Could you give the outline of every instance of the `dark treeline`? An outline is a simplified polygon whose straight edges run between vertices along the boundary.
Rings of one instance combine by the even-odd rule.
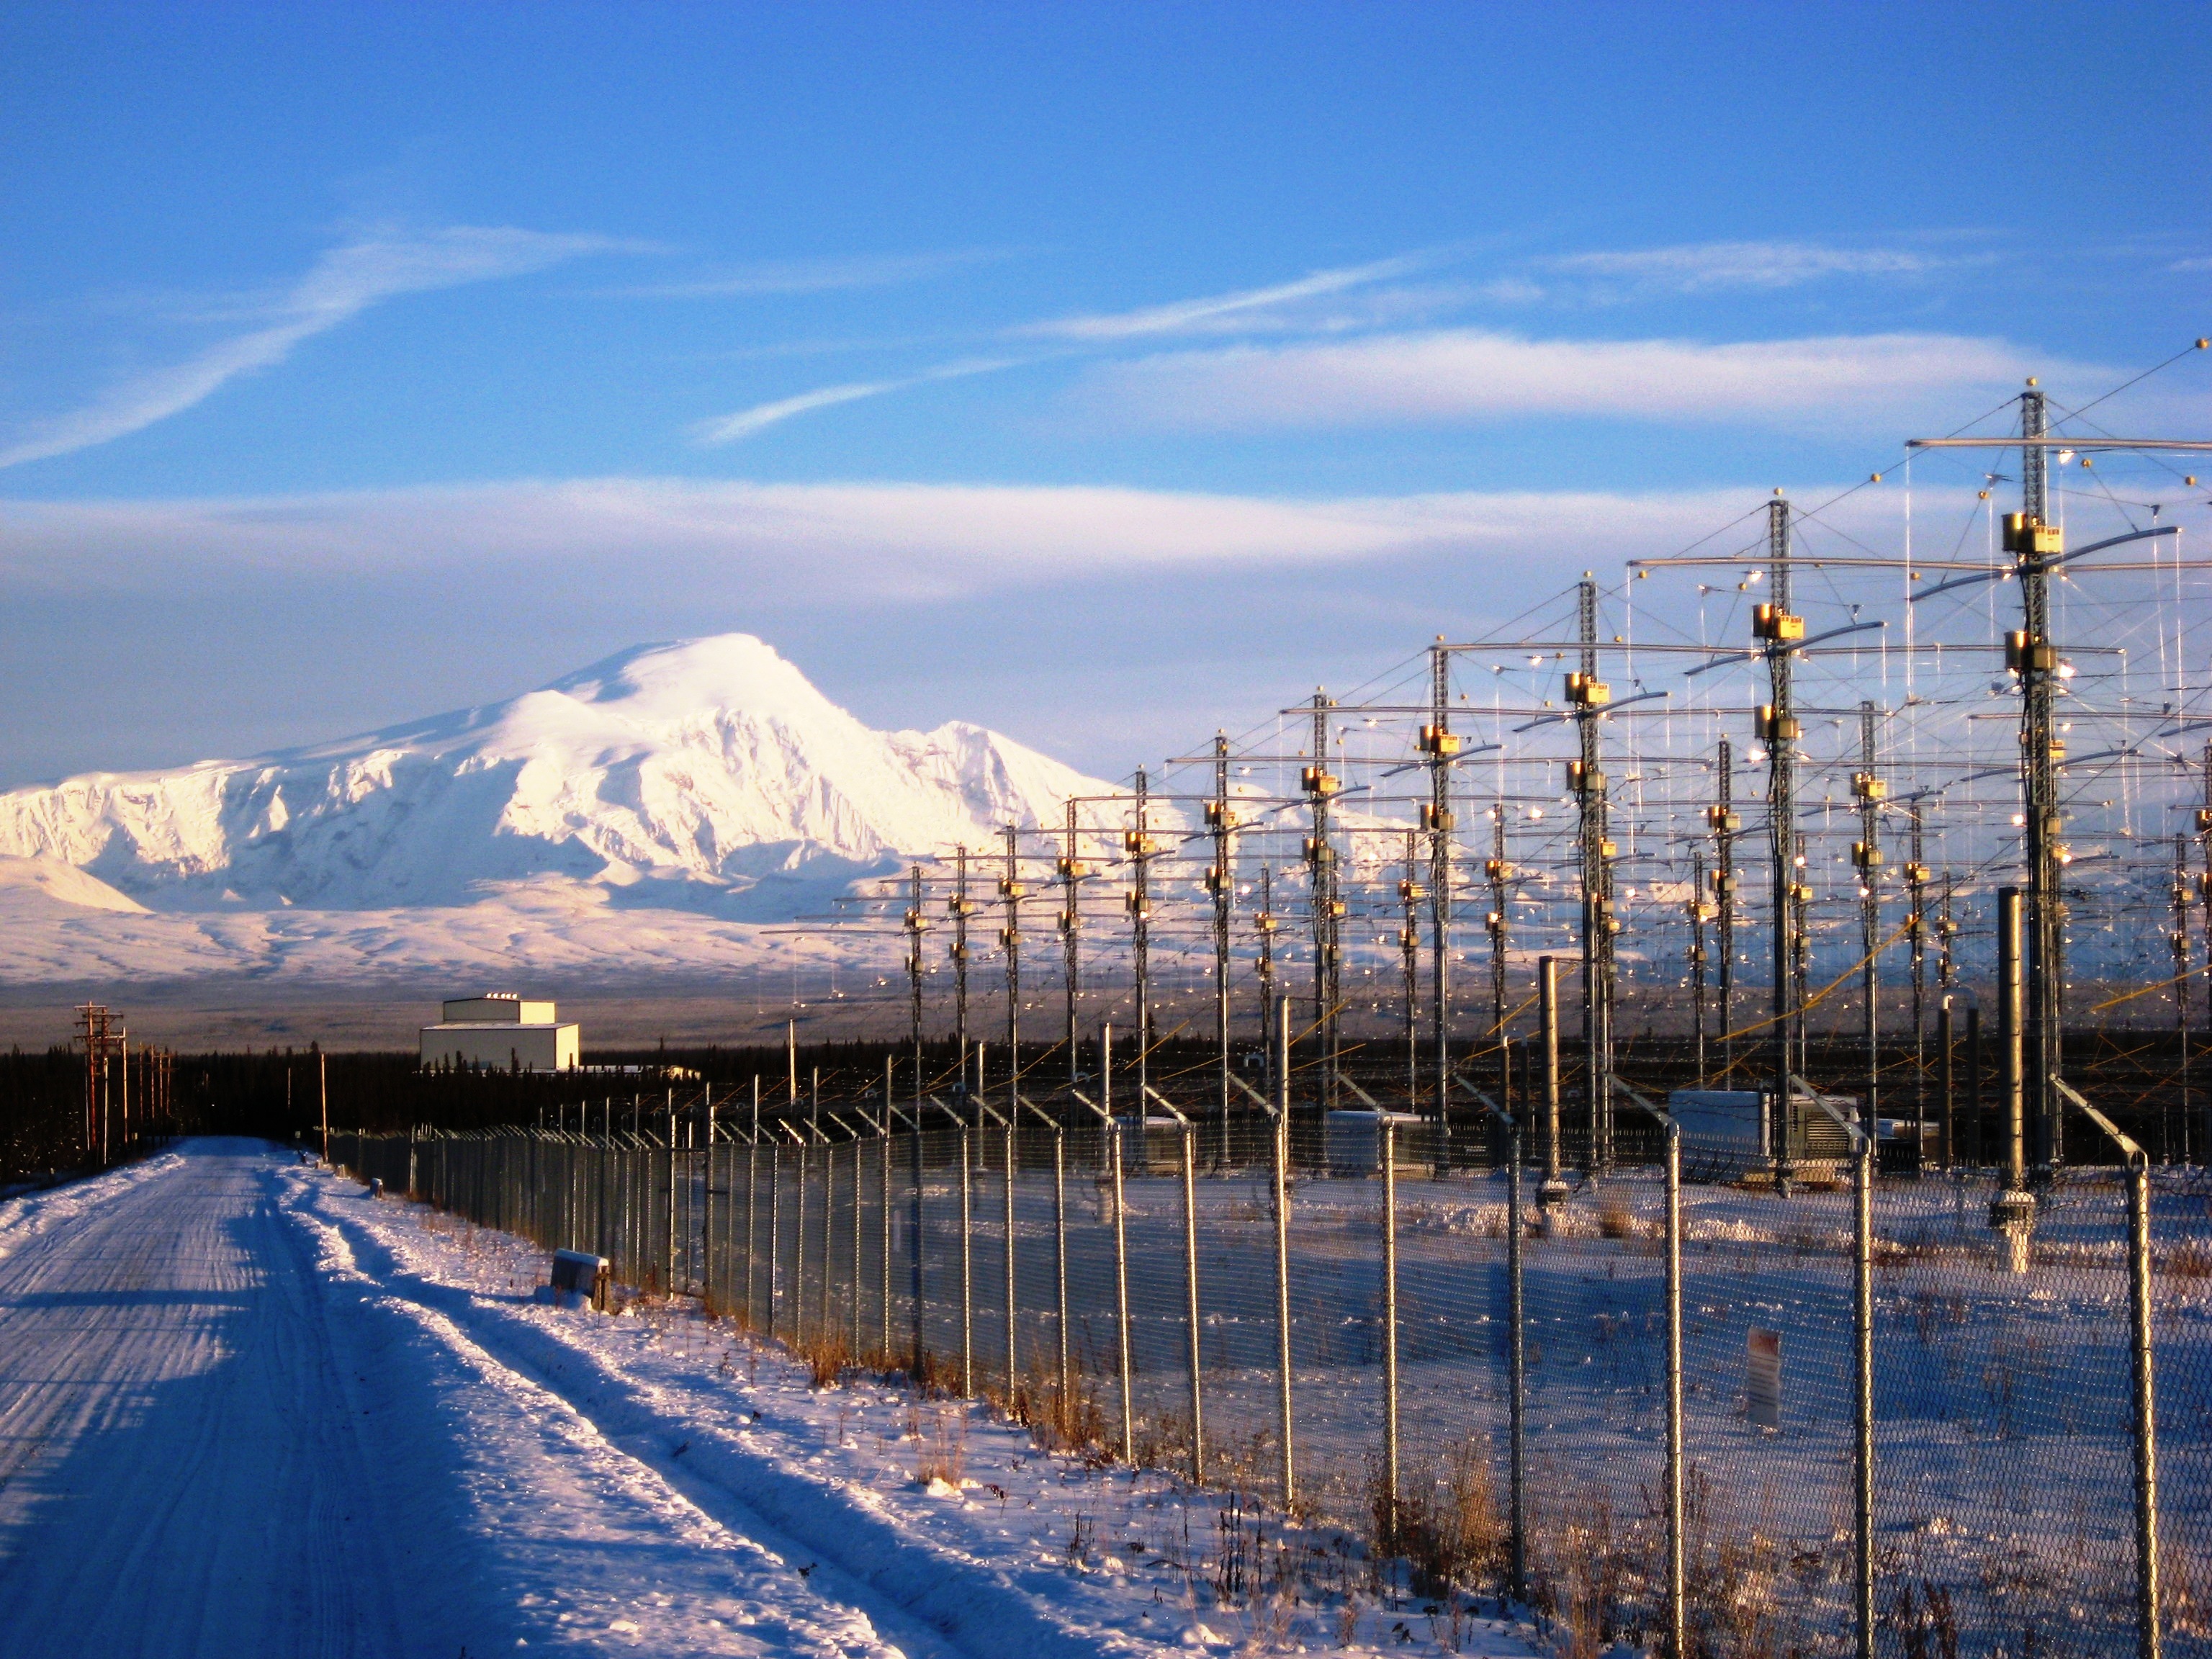
[[[313,1139],[322,1121],[325,1078],[331,1127],[385,1133],[416,1126],[463,1130],[554,1122],[581,1103],[696,1101],[703,1082],[719,1103],[743,1111],[757,1077],[766,1111],[786,1109],[794,1073],[802,1110],[817,1084],[824,1103],[879,1097],[886,1058],[901,1101],[915,1092],[914,1051],[908,1042],[857,1040],[801,1044],[792,1056],[780,1046],[667,1047],[593,1054],[595,1069],[569,1073],[424,1071],[408,1053],[320,1053],[313,1048],[175,1055],[169,1116],[156,1122],[134,1098],[132,1126],[144,1134],[247,1134],[283,1142]],[[2203,1158],[2212,1057],[2187,1056],[2174,1033],[2085,1032],[2068,1036],[2068,1072],[2159,1158]],[[58,1048],[0,1055],[0,1180],[84,1168],[85,1062],[81,1052]],[[1908,1041],[1884,1047],[1881,1113],[1942,1120],[1943,1070],[1932,1031],[1917,1051]],[[1155,1043],[1147,1066],[1153,1085],[1201,1115],[1214,1109],[1216,1054],[1207,1039],[1176,1036]],[[1677,1036],[1644,1032],[1624,1037],[1617,1053],[1620,1076],[1655,1097],[1698,1080],[1692,1045]],[[1996,1143],[1996,1044],[1984,1045],[1981,1121],[1968,1125],[1973,1066],[1962,1040],[1950,1067],[1960,1153],[1985,1152]],[[1409,1070],[1405,1044],[1383,1039],[1346,1045],[1344,1073],[1391,1106],[1406,1104]],[[1064,1049],[1042,1046],[1024,1054],[1024,1095],[1063,1105],[1072,1072]],[[1852,1092],[1863,1085],[1863,1054],[1848,1042],[1814,1042],[1814,1061],[1829,1086]],[[949,1099],[959,1081],[958,1050],[951,1042],[928,1042],[921,1052],[922,1090]],[[1563,1127],[1575,1139],[1583,1110],[1579,1046],[1571,1032],[1562,1032]],[[1758,1087],[1765,1058],[1753,1044],[1739,1048],[1737,1070],[1723,1082],[1717,1044],[1706,1054],[1707,1086]],[[1499,1085],[1495,1049],[1462,1054],[1462,1075],[1486,1091]],[[1512,1090],[1517,1104],[1538,1093],[1532,1049],[1517,1048]],[[1637,1113],[1620,1116],[1621,1152],[1633,1160],[1651,1136]],[[1293,1056],[1297,1103],[1308,1107],[1318,1066],[1304,1053]],[[1239,1044],[1233,1056],[1241,1076],[1260,1086],[1265,1070],[1257,1044]],[[1095,1038],[1081,1044],[1073,1070],[1092,1096],[1098,1056]],[[1116,1039],[1117,1106],[1127,1110],[1133,1046]],[[988,1048],[984,1085],[994,1097],[1006,1083],[1003,1051]],[[2072,1153],[2081,1162],[2110,1161],[2086,1127]],[[1424,1110],[1433,1086],[1424,1054],[1419,1074]],[[1480,1112],[1470,1097],[1454,1103],[1474,1127]]]

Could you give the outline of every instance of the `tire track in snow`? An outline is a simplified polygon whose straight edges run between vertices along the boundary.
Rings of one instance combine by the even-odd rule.
[[[635,1381],[500,1302],[410,1271],[327,1182],[297,1179],[294,1209],[308,1225],[336,1224],[367,1274],[389,1293],[442,1316],[483,1352],[565,1403],[615,1447],[730,1528],[785,1555],[823,1562],[814,1578],[842,1599],[871,1608],[890,1630],[925,1633],[948,1659],[1097,1659],[1097,1656],[1158,1656],[1183,1650],[1116,1630],[1071,1624],[1064,1609],[1023,1592],[1000,1563],[969,1555],[912,1533],[857,1494],[783,1463],[712,1425],[682,1420],[658,1389]]]
[[[404,1352],[434,1371],[441,1412],[453,1418],[441,1449],[488,1532],[505,1536],[508,1546],[561,1557],[560,1570],[541,1572],[526,1610],[536,1641],[590,1639],[661,1652],[784,1653],[869,1659],[958,1659],[943,1641],[874,1596],[843,1596],[835,1571],[801,1572],[766,1528],[738,1525],[696,1502],[683,1485],[613,1439],[572,1401],[489,1349],[446,1310],[399,1291],[357,1262],[354,1232],[301,1206],[296,1182],[284,1201],[290,1220],[314,1243],[332,1297],[347,1298],[361,1320],[382,1325],[394,1340],[378,1359],[388,1367]]]

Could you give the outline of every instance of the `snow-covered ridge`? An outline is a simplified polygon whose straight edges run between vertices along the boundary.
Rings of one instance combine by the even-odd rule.
[[[793,915],[857,878],[962,841],[981,847],[1004,825],[1057,822],[1064,799],[1107,787],[985,728],[955,721],[927,732],[875,732],[823,696],[796,667],[754,635],[733,635],[633,648],[514,699],[307,749],[159,772],[88,775],[0,795],[0,855],[58,860],[150,907],[170,911],[296,907],[348,910],[460,905],[544,876],[600,885],[623,904],[704,909],[757,919]]]

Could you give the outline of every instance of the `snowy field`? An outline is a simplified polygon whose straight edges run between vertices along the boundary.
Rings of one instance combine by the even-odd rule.
[[[534,1300],[544,1252],[240,1142],[204,1141],[90,1182],[0,1206],[0,1655],[490,1655],[537,1647],[587,1652],[993,1656],[1257,1651],[1535,1652],[1534,1627],[1375,1593],[1365,1565],[1328,1533],[1291,1533],[1167,1480],[1042,1455],[1030,1437],[964,1406],[864,1382],[816,1390],[796,1364],[697,1316],[693,1304],[637,1303],[619,1316],[559,1310]]]

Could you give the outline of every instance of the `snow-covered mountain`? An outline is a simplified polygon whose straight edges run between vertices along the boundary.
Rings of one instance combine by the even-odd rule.
[[[861,878],[959,842],[989,848],[1003,825],[1059,822],[1063,799],[1109,787],[988,730],[957,721],[927,732],[874,732],[832,702],[761,639],[735,634],[629,650],[509,701],[312,748],[159,772],[90,775],[0,795],[0,855],[58,860],[156,911],[307,908],[362,912],[465,905],[547,881],[597,887],[618,908],[690,908],[760,921],[797,915]]]

